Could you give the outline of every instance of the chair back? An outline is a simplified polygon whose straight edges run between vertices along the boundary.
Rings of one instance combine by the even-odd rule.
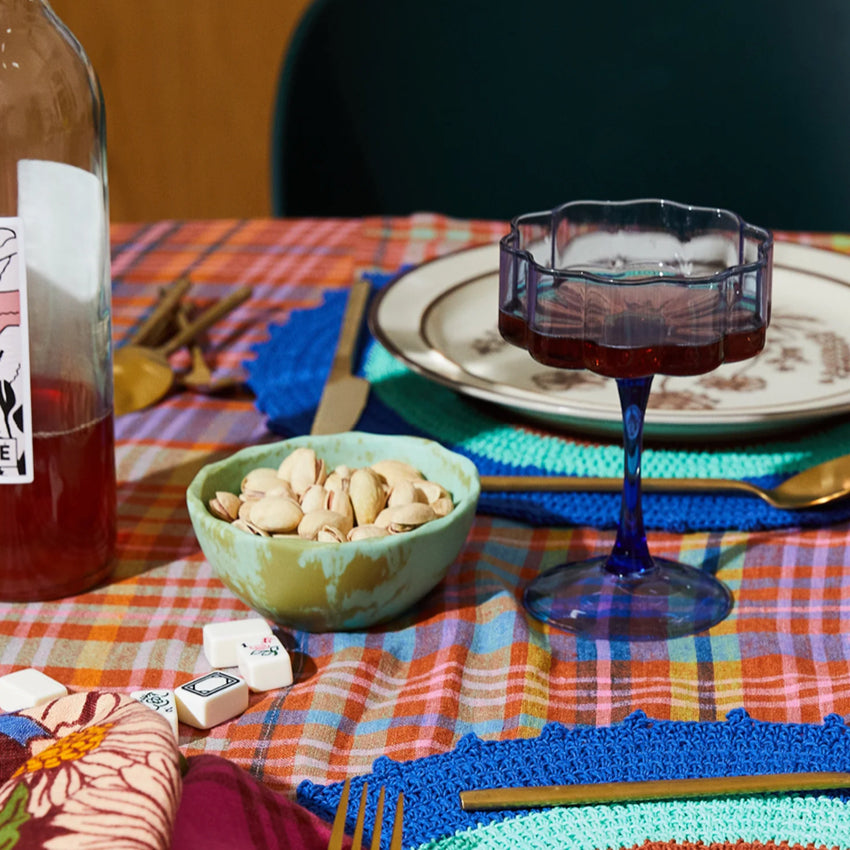
[[[460,217],[505,219],[572,200],[662,197],[686,203],[730,208],[755,224],[780,229],[850,231],[850,3],[846,0],[758,0],[573,2],[561,0],[315,0],[298,25],[282,67],[273,122],[272,171],[274,213],[282,216],[400,214],[429,210]]]

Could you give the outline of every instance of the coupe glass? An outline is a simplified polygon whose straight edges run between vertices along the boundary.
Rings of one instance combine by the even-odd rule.
[[[610,554],[557,566],[536,577],[524,590],[524,605],[533,616],[563,629],[598,638],[638,640],[664,639],[699,632],[721,621],[732,608],[732,593],[708,571],[649,554],[641,509],[641,457],[644,416],[654,374],[695,375],[709,372],[723,363],[751,358],[763,348],[769,316],[773,241],[770,233],[725,210],[689,206],[655,199],[618,202],[573,202],[549,211],[518,216],[500,245],[500,332],[508,342],[527,349],[535,359],[551,367],[588,370],[617,379],[624,429],[624,482],[616,541]]]

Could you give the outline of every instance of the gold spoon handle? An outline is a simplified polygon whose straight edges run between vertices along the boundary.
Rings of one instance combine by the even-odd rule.
[[[245,286],[240,288],[210,307],[194,320],[181,330],[173,337],[156,350],[162,355],[166,356],[177,350],[221,318],[229,313],[250,297],[251,291],[250,287]]]
[[[623,487],[623,478],[564,476],[485,475],[480,478],[481,487],[483,491],[508,492],[621,492]],[[644,478],[641,482],[641,489],[646,492],[682,492],[713,493],[727,491],[737,491],[763,497],[763,492],[750,483],[731,479],[657,478]]]
[[[190,280],[184,276],[161,290],[161,296],[156,306],[128,340],[130,344],[141,345],[170,317],[180,300],[190,287]]]
[[[827,772],[802,772],[797,773],[720,777],[581,784],[560,786],[521,787],[467,790],[460,792],[461,807],[466,811],[592,804],[603,804],[619,802],[712,797],[794,791],[829,790],[850,787],[850,774]]]

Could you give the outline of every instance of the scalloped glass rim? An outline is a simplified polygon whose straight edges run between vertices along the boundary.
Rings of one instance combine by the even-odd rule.
[[[523,213],[510,220],[510,232],[500,240],[500,248],[535,267],[539,273],[556,276],[565,270],[552,265],[545,266],[536,261],[530,251],[515,247],[520,238],[520,226],[532,224],[536,218],[541,224],[548,218],[552,235],[558,223],[566,218],[568,212],[580,209],[645,207],[650,204],[683,215],[696,214],[728,219],[729,223],[736,224],[739,235],[739,248],[747,238],[755,240],[757,245],[758,259],[751,262],[739,263],[710,275],[683,275],[681,279],[689,283],[721,281],[727,277],[754,272],[768,265],[773,241],[772,233],[766,229],[749,223],[736,213],[722,208],[688,205],[665,199],[646,198],[618,201],[602,201],[588,200],[570,201],[548,210]],[[603,284],[620,282],[601,274],[571,267],[569,276]],[[648,276],[636,285],[658,282],[662,276]],[[675,282],[675,277],[664,276],[665,283]]]

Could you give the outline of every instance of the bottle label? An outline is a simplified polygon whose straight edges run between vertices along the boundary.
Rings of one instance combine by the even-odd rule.
[[[31,396],[26,274],[22,220],[17,217],[0,217],[0,485],[30,483],[33,479],[33,466]]]

